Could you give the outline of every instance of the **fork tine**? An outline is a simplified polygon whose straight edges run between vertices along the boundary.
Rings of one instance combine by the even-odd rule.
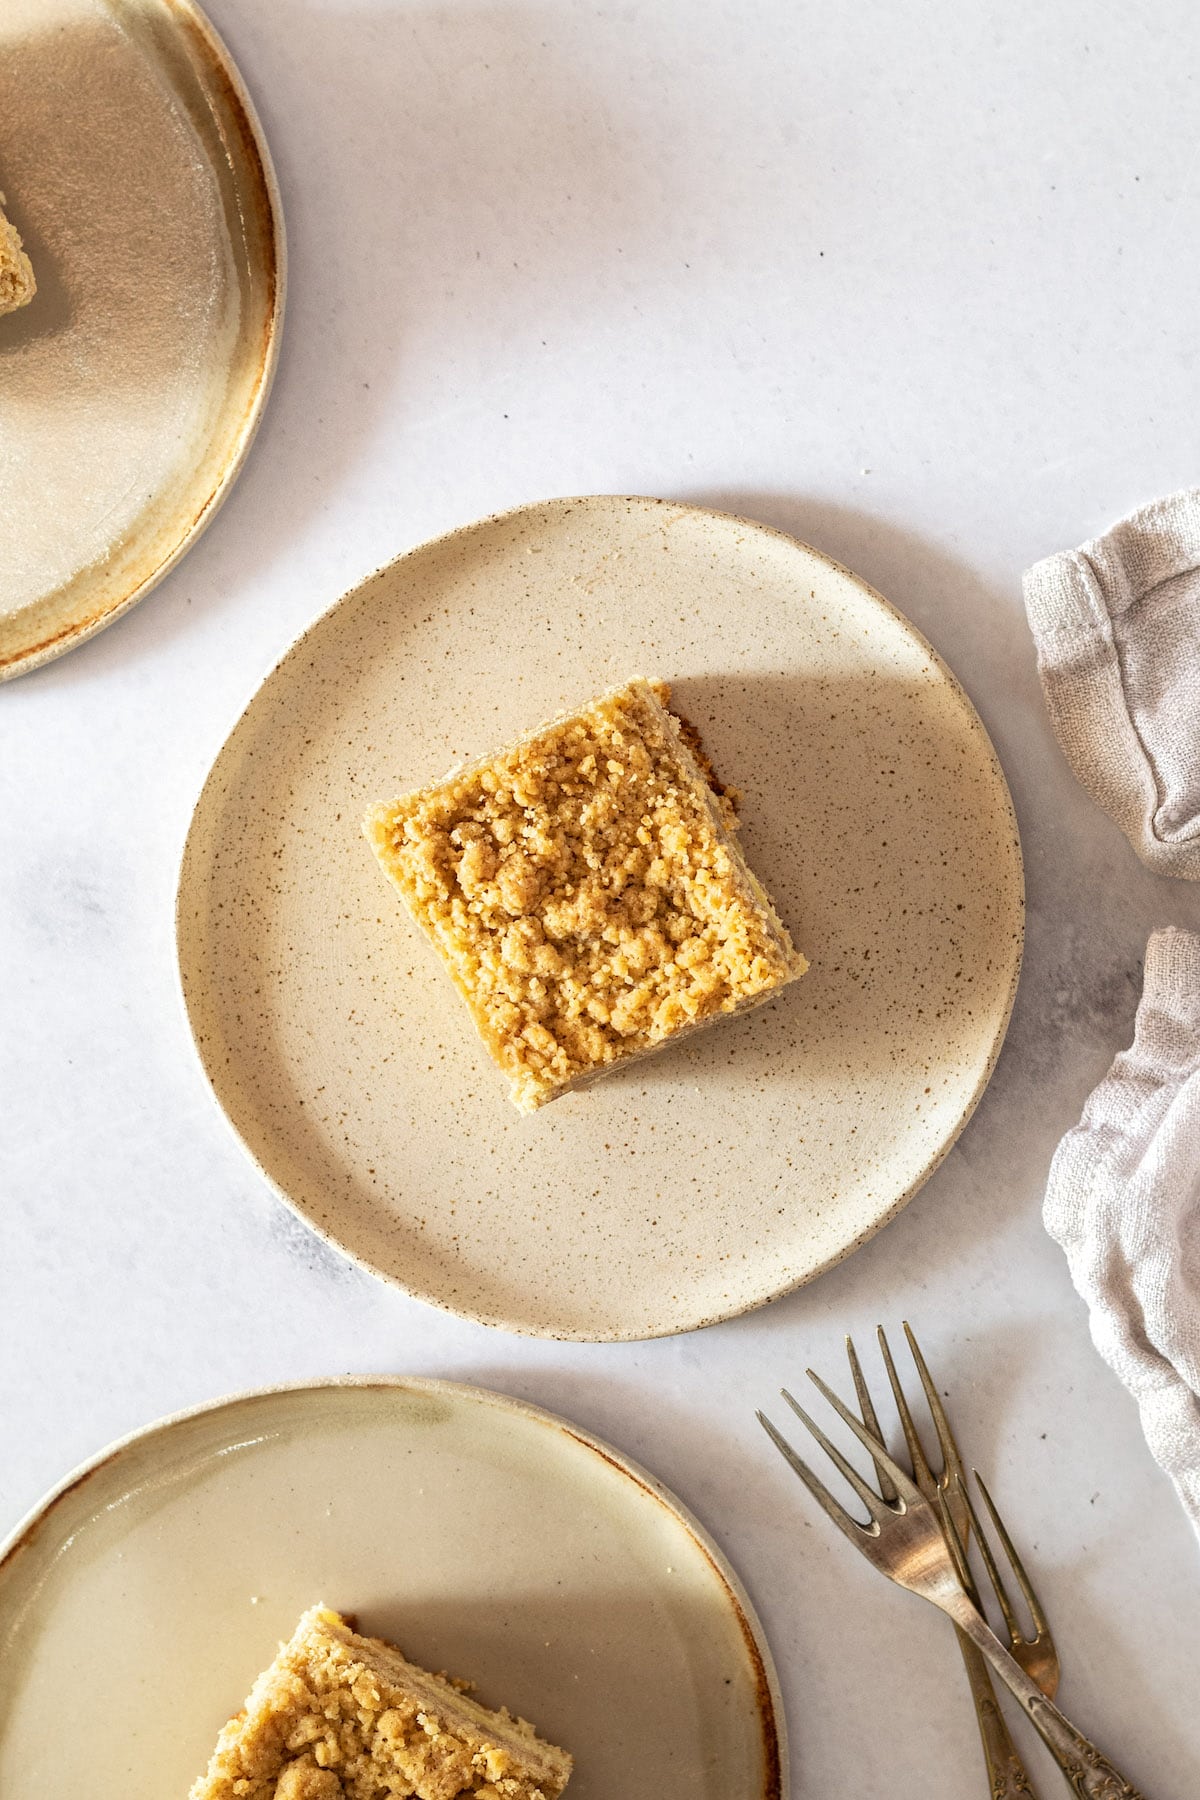
[[[805,1484],[823,1510],[845,1534],[857,1543],[860,1537],[867,1534],[869,1528],[861,1526],[840,1504],[797,1454],[789,1443],[762,1411],[756,1411],[757,1419],[789,1465]]]
[[[965,1545],[952,1516],[945,1489],[939,1488],[937,1492],[937,1504],[944,1535],[960,1584],[971,1598],[975,1596],[974,1584],[967,1560]]]
[[[882,1442],[883,1436],[873,1402],[863,1374],[856,1349],[851,1338],[846,1336],[846,1348],[861,1414],[864,1423],[874,1436]],[[886,1469],[878,1460],[873,1458],[882,1499],[893,1504],[897,1498],[897,1492]]]
[[[1024,1634],[1016,1618],[1005,1586],[986,1535],[983,1531],[978,1515],[962,1478],[956,1474],[954,1479],[956,1487],[964,1503],[971,1527],[975,1532],[979,1550],[1000,1607],[1011,1641],[1015,1644],[1023,1641]]]
[[[877,1337],[903,1430],[917,1484],[926,1495],[932,1494],[936,1484],[922,1445],[905,1395],[899,1379],[884,1329],[880,1325],[877,1329]]]
[[[871,1455],[886,1470],[897,1490],[897,1497],[910,1506],[921,1504],[923,1498],[911,1478],[890,1456],[883,1445],[869,1431],[854,1414],[811,1368],[805,1373]]]
[[[985,1484],[977,1470],[973,1470],[975,1479],[1007,1558],[1015,1575],[1029,1609],[1036,1633],[1049,1635],[1049,1626],[1020,1558]]]
[[[959,1451],[930,1371],[909,1324],[904,1320],[903,1327],[934,1424],[942,1459],[941,1473],[936,1477],[929,1475],[932,1491],[947,1503],[940,1508],[946,1517],[949,1502],[965,1489],[965,1477]],[[983,1610],[978,1588],[967,1560],[966,1548],[969,1537],[969,1515],[964,1504],[960,1519],[953,1524],[953,1539],[949,1542],[960,1584],[978,1610]],[[878,1330],[890,1378],[899,1403],[902,1392],[882,1329]],[[919,1437],[914,1428],[914,1435],[919,1445]]]
[[[905,1320],[903,1328],[926,1398],[942,1452],[946,1474],[960,1478],[965,1490],[965,1474],[958,1449],[942,1401],[911,1327]]]
[[[798,1403],[788,1390],[784,1389],[780,1392],[786,1402],[801,1420],[867,1508],[872,1520],[877,1522],[884,1504],[879,1494],[875,1492],[826,1434]]]

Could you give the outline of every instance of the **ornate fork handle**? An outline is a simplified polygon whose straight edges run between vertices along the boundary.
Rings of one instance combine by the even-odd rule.
[[[974,1705],[990,1784],[990,1800],[1037,1800],[1036,1793],[998,1705],[984,1660],[972,1641],[956,1626],[956,1634],[966,1671]]]
[[[1071,1788],[1084,1800],[1143,1800],[1139,1791],[1118,1772],[1104,1755],[1069,1723],[1052,1703],[1039,1693],[1024,1703],[1033,1724],[1056,1757]]]
[[[960,1589],[943,1603],[950,1616],[990,1663],[1019,1702],[1059,1766],[1072,1790],[1083,1800],[1144,1800],[1140,1792],[1114,1768],[1107,1758],[1074,1727],[1007,1653],[966,1595]]]

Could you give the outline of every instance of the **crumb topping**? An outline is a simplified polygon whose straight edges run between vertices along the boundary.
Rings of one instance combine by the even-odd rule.
[[[571,1757],[537,1737],[532,1726],[502,1710],[494,1713],[463,1697],[464,1684],[414,1668],[392,1644],[355,1635],[338,1614],[322,1607],[307,1612],[293,1637],[255,1684],[245,1709],[223,1729],[206,1775],[194,1784],[189,1800],[388,1800],[405,1795],[414,1800],[557,1800],[571,1773]]]
[[[667,688],[638,681],[537,732],[509,750],[370,814],[365,827],[389,875],[447,963],[489,1047],[510,1078],[516,1103],[528,1109],[578,1078],[666,1040],[682,1029],[741,1006],[792,979],[806,967],[729,833],[737,826],[731,801],[685,740],[685,728],[666,711]]]

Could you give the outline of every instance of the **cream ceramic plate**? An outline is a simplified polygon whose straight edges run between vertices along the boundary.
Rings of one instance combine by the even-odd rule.
[[[33,263],[39,291],[26,309],[0,318],[0,477],[4,519],[0,548],[0,678],[30,670],[94,634],[148,592],[206,525],[230,486],[253,436],[274,367],[283,295],[282,230],[276,187],[257,119],[226,52],[199,8],[185,0],[4,0],[0,8],[0,185]]]
[[[650,500],[605,497],[534,505],[420,548],[363,584],[317,622],[268,677],[223,748],[198,802],[184,856],[177,917],[183,989],[201,1059],[222,1107],[272,1183],[314,1226],[381,1274],[457,1312],[526,1332],[587,1339],[632,1338],[686,1330],[762,1303],[828,1268],[892,1216],[935,1167],[969,1115],[991,1071],[1009,1016],[1021,956],[1022,865],[1008,790],[981,722],[945,665],[905,620],[847,570],[779,533],[731,517]],[[637,673],[667,678],[725,779],[743,790],[743,844],[813,968],[776,1001],[524,1117],[511,1107],[450,983],[385,882],[359,830],[362,811]]]
[[[318,1600],[357,1614],[362,1630],[392,1637],[420,1664],[474,1679],[485,1703],[506,1704],[576,1756],[570,1800],[776,1800],[786,1791],[782,1718],[770,1655],[738,1581],[702,1530],[656,1482],[605,1446],[553,1416],[493,1393],[437,1381],[368,1379],[251,1395],[178,1417],[127,1440],[66,1481],[14,1534],[0,1560],[0,1791],[6,1800],[181,1800],[206,1761],[218,1731],[306,1606]]]

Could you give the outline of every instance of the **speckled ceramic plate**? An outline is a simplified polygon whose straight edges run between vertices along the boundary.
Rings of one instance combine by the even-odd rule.
[[[943,1157],[985,1087],[1010,1014],[1022,947],[1022,867],[1011,801],[991,745],[967,697],[930,647],[890,605],[843,568],[780,533],[724,515],[650,500],[606,497],[548,502],[467,528],[407,555],[345,597],[301,638],[264,683],[221,751],[197,805],[183,861],[176,922],[184,995],[203,1064],[220,1104],[270,1181],[319,1230],[373,1269],[429,1300],[512,1330],[583,1339],[633,1338],[686,1330],[758,1305],[825,1270],[892,1217]],[[743,846],[812,968],[773,1002],[524,1117],[513,1110],[450,982],[385,882],[359,828],[362,811],[637,673],[666,678],[725,779],[743,791]]]
[[[0,9],[0,185],[34,266],[39,291],[29,306],[0,319],[0,485],[5,523],[0,542],[0,678],[25,672],[85,640],[143,597],[195,540],[232,484],[257,426],[274,367],[283,299],[283,239],[277,192],[261,130],[229,56],[199,8],[187,0],[5,0]]]
[[[228,1718],[306,1606],[320,1600],[358,1616],[361,1630],[391,1637],[418,1663],[474,1679],[481,1699],[523,1715],[577,1758],[570,1800],[777,1800],[786,1792],[782,1715],[769,1651],[738,1580],[702,1529],[650,1476],[564,1420],[487,1391],[434,1381],[367,1378],[249,1395],[168,1420],[116,1446],[70,1477],[15,1533],[0,1555],[0,1791],[6,1800],[182,1800]]]

